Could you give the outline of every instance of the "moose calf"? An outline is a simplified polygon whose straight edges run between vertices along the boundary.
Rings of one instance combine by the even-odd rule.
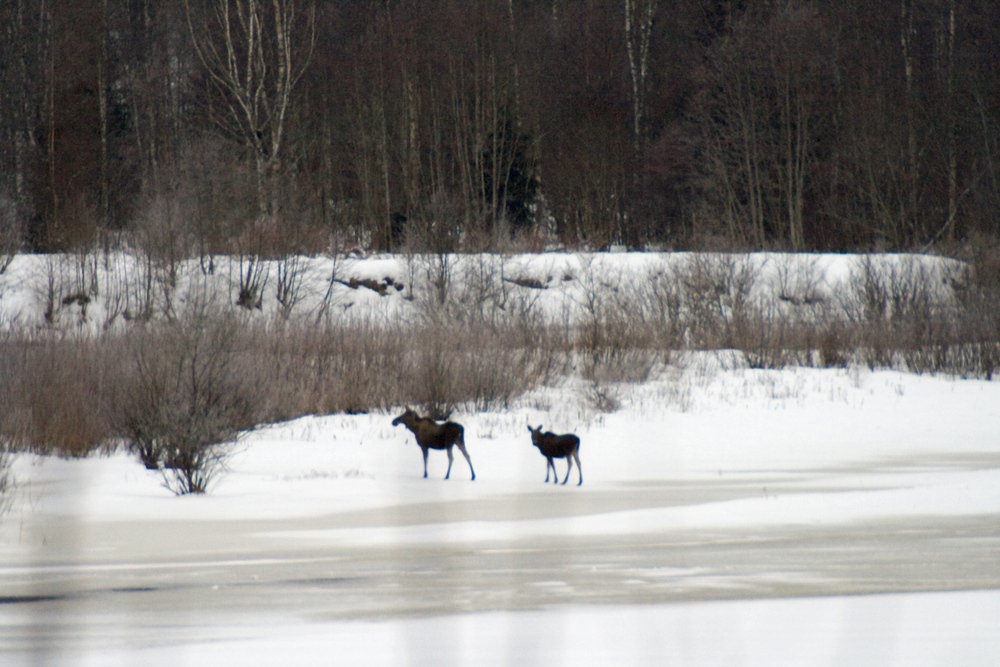
[[[428,418],[421,418],[411,409],[407,406],[406,411],[392,421],[393,427],[402,424],[414,434],[417,442],[422,451],[424,466],[424,478],[427,478],[427,465],[428,449],[446,450],[448,457],[448,470],[444,479],[449,479],[453,459],[452,447],[456,445],[468,462],[472,473],[472,480],[475,480],[475,473],[464,443],[464,429],[462,425],[449,421],[440,423]]]
[[[558,478],[553,458],[566,458],[568,465],[567,474],[562,483],[564,486],[567,481],[575,459],[579,473],[579,479],[578,486],[582,484],[582,469],[578,454],[580,440],[575,434],[556,435],[550,432],[543,433],[541,424],[537,429],[532,429],[528,424],[528,430],[530,431],[533,445],[537,447],[547,459],[546,478],[545,482],[549,482],[549,468],[551,468],[554,483],[558,483]]]

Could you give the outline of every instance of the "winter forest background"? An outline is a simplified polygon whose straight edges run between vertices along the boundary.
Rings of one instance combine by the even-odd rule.
[[[934,250],[952,255],[991,245],[1000,234],[1000,78],[1000,6],[987,0],[805,1],[616,0],[272,0],[102,0],[98,2],[11,0],[0,7],[4,46],[0,56],[0,207],[4,254],[137,247],[172,256],[226,254],[268,257],[328,252],[355,246],[379,250],[483,251],[514,240],[530,251],[555,241],[574,248],[772,249],[800,251]]]

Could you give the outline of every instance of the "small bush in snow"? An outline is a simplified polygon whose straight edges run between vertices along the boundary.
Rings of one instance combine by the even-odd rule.
[[[721,347],[733,347],[734,339],[743,324],[751,315],[753,290],[760,270],[749,258],[725,254],[698,254],[691,257],[673,270],[673,277],[680,289],[681,302],[680,311],[683,322],[684,335],[687,345],[696,349],[709,349]]]
[[[426,414],[436,419],[445,419],[459,404],[468,403],[477,409],[505,408],[513,398],[534,386],[546,373],[549,367],[547,356],[551,351],[537,344],[525,345],[521,342],[521,331],[515,328],[488,329],[454,324],[419,327],[409,330],[412,348],[411,361],[402,385],[406,390],[406,398],[401,402],[421,404]]]
[[[1000,246],[979,247],[972,262],[955,269],[949,277],[949,282],[954,292],[957,312],[955,338],[959,347],[955,354],[962,375],[976,376],[991,379],[1000,365]]]
[[[855,331],[861,354],[870,368],[902,365],[914,371],[944,371],[948,348],[954,341],[953,331],[956,314],[951,292],[921,257],[866,256],[851,275],[847,292],[841,295],[840,305],[845,318]]]
[[[122,435],[147,467],[161,469],[166,486],[177,494],[203,493],[224,466],[233,444],[241,432],[254,426],[260,417],[263,398],[246,336],[242,334],[236,317],[214,315],[209,304],[198,304],[180,321],[136,333],[131,341],[133,367],[119,399],[117,422]]]

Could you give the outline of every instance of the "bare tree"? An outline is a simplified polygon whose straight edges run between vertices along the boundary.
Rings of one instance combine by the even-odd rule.
[[[219,97],[219,107],[209,106],[213,122],[227,136],[248,149],[252,156],[256,180],[257,216],[241,245],[240,304],[249,307],[258,306],[265,277],[259,265],[267,227],[274,224],[277,211],[277,194],[269,182],[281,163],[281,151],[287,123],[290,117],[293,89],[309,65],[315,42],[315,6],[308,2],[303,10],[294,0],[205,0],[197,14],[192,8],[192,0],[185,0],[189,29],[198,55]]]
[[[735,23],[730,35],[719,40],[714,54],[712,83],[702,100],[697,122],[703,129],[705,151],[709,158],[709,169],[722,187],[724,212],[734,240],[746,241],[761,248],[777,240],[798,251],[805,247],[805,207],[810,171],[816,159],[817,141],[824,119],[825,93],[829,80],[829,54],[815,46],[824,44],[822,23],[815,7],[807,3],[792,2],[762,13],[749,12]]]
[[[632,87],[633,108],[632,119],[633,147],[636,158],[639,158],[642,146],[647,81],[649,72],[649,56],[652,30],[658,2],[657,0],[625,0],[625,20],[624,27],[625,41]]]
[[[253,371],[254,364],[246,362],[246,335],[241,335],[239,323],[233,315],[216,316],[213,311],[217,304],[199,297],[181,320],[147,332],[137,332],[132,338],[131,372],[123,383],[116,420],[117,429],[148,469],[160,469],[166,486],[177,494],[204,493],[217,475],[223,471],[233,443],[242,431],[253,426],[259,417],[263,398],[261,387]]]
[[[915,58],[913,52],[913,41],[916,34],[914,19],[914,0],[901,0],[900,41],[905,83],[905,96],[904,101],[906,116],[907,154],[908,159],[906,181],[907,196],[906,203],[908,213],[905,217],[912,230],[915,230],[919,193],[919,169],[918,148],[915,91],[914,81],[915,77]]]
[[[731,238],[745,241],[756,247],[764,246],[766,239],[764,199],[766,172],[766,159],[762,152],[767,143],[766,134],[769,125],[766,119],[765,96],[762,89],[766,82],[759,56],[762,49],[756,37],[743,23],[735,25],[729,36],[720,38],[715,47],[711,85],[707,87],[698,105],[696,122],[703,127],[709,172],[715,176],[724,193],[723,218],[727,220]]]
[[[822,33],[817,9],[813,5],[789,3],[776,11],[768,26],[767,44],[776,95],[779,136],[775,139],[780,148],[774,153],[778,185],[781,194],[779,207],[784,209],[784,217],[787,222],[787,243],[792,251],[805,250],[804,207],[808,174],[815,158],[816,128],[823,103],[820,95],[827,80],[819,75],[826,72],[824,49],[815,47],[823,45]]]
[[[4,258],[10,259],[12,246],[20,246],[26,231],[25,222],[32,217],[36,209],[31,193],[35,179],[32,175],[41,168],[42,153],[35,127],[43,102],[43,85],[41,49],[44,35],[43,7],[34,7],[26,0],[18,0],[0,5],[0,34],[6,43],[0,54],[0,174],[0,191],[3,197],[0,207],[0,264]]]

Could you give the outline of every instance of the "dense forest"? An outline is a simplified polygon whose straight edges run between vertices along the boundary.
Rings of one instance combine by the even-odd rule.
[[[0,238],[5,254],[136,246],[181,257],[221,252],[260,257],[366,248],[477,251],[507,247],[643,247],[808,250],[952,250],[1000,238],[1000,76],[1000,4],[987,0],[807,1],[607,0],[6,0],[0,7]]]

